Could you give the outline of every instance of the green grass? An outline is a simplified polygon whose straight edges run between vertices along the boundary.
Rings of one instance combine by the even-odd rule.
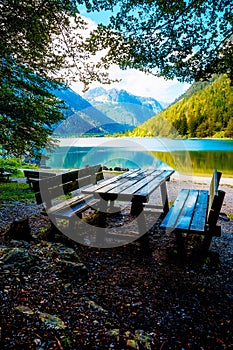
[[[13,201],[26,202],[30,202],[35,201],[35,195],[33,191],[29,189],[29,188],[28,184],[24,183],[10,182],[3,182],[1,183],[0,184],[0,200],[3,201]]]

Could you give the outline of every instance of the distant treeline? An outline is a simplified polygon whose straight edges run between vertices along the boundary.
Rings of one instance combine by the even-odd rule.
[[[200,138],[211,137],[221,138],[225,137],[229,138],[233,138],[233,86],[230,86],[230,81],[225,74],[214,78],[209,82],[202,82],[193,84],[191,88],[177,101],[168,108],[134,129],[130,132],[130,136],[149,136],[172,137],[196,137]]]

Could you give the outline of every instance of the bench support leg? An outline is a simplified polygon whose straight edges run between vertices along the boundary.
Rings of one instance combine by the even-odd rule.
[[[185,251],[185,245],[183,234],[180,232],[175,231],[176,242],[177,244],[178,254],[181,256],[183,256]]]
[[[161,194],[163,206],[163,211],[166,215],[168,213],[169,209],[168,197],[167,192],[166,182],[163,182],[160,187],[161,191]]]
[[[202,252],[204,255],[208,253],[211,243],[212,239],[212,235],[210,234],[206,234],[203,240],[202,248]]]

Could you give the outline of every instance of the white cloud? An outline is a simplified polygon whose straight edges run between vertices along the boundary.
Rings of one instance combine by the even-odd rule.
[[[123,89],[135,95],[146,97],[152,97],[160,101],[167,102],[172,102],[187,90],[190,84],[178,82],[176,79],[172,80],[166,80],[161,77],[156,77],[152,75],[146,74],[135,69],[121,70],[117,65],[113,65],[109,70],[110,78],[120,80],[120,82],[113,83],[110,85],[101,85],[97,82],[93,82],[90,86],[90,88],[101,86],[108,90],[108,89],[115,88],[119,90]],[[75,91],[81,95],[84,93],[82,91],[83,87],[82,83],[73,82],[70,87]],[[85,17],[84,18],[88,24],[88,29],[92,30],[96,27],[96,23],[92,19]],[[88,36],[90,31],[87,29],[85,36]],[[97,60],[99,55],[96,55]]]
[[[166,80],[161,77],[157,77],[132,69],[124,71],[120,70],[119,67],[113,67],[111,70],[111,74],[122,79],[120,83],[115,83],[112,85],[118,89],[124,89],[133,94],[146,97],[152,97],[158,100],[169,102],[171,102],[176,98],[180,96],[190,85],[180,83],[176,80]]]
[[[172,102],[187,90],[190,84],[185,83],[181,83],[176,80],[166,80],[160,77],[156,77],[152,75],[149,75],[134,69],[122,70],[116,66],[112,66],[110,69],[110,77],[116,79],[120,79],[120,82],[113,83],[109,85],[101,85],[107,90],[112,88],[121,89],[125,90],[132,94],[139,96],[148,97],[152,97],[160,101],[167,102]],[[73,90],[82,95],[82,86],[78,83],[73,83],[71,87]],[[90,89],[99,86],[101,84],[95,82],[90,85]]]

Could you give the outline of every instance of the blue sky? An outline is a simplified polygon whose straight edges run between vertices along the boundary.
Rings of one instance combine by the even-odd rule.
[[[152,97],[159,101],[172,103],[172,102],[187,90],[190,84],[185,83],[181,83],[176,80],[166,80],[163,78],[158,78],[151,75],[147,75],[139,71],[132,69],[122,71],[115,65],[110,68],[110,77],[114,79],[120,79],[120,82],[109,85],[102,85],[107,90],[112,88],[121,89],[127,90],[128,92],[138,96],[148,97]],[[98,13],[88,13],[85,11],[85,7],[81,7],[80,10],[81,15],[88,19],[92,25],[100,23],[106,24],[108,20],[109,15],[112,13],[109,11]],[[78,93],[82,95],[82,88],[79,83],[73,83],[70,87]],[[101,85],[98,83],[92,83],[90,89]]]

